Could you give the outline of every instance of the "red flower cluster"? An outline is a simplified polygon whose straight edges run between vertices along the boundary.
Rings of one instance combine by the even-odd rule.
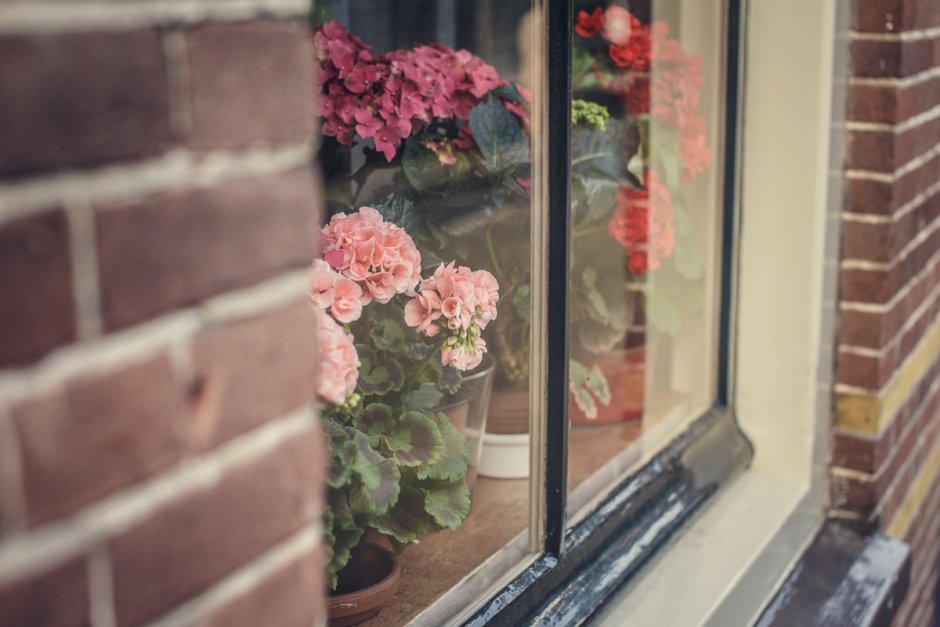
[[[637,18],[621,7],[611,6],[604,10],[597,8],[589,15],[585,10],[579,13],[575,31],[581,36],[590,38],[599,35],[611,42],[608,54],[615,65],[630,71],[630,75],[623,77],[598,76],[604,88],[624,94],[628,109],[634,116],[648,113],[660,123],[677,128],[679,132],[679,153],[683,163],[683,180],[690,180],[707,168],[710,161],[710,152],[705,131],[705,121],[698,112],[700,92],[703,82],[699,57],[687,54],[678,41],[669,37],[669,29],[666,23],[658,21],[649,26],[642,25]],[[628,40],[619,42],[612,38],[610,33],[624,30],[610,27],[612,23],[623,23],[629,19]]]
[[[389,162],[394,158],[403,139],[421,131],[434,117],[467,119],[472,108],[486,93],[504,84],[495,69],[466,50],[454,51],[440,44],[426,45],[375,56],[369,47],[336,20],[325,23],[314,32],[314,43],[320,67],[318,78],[322,93],[319,103],[323,134],[335,137],[341,144],[351,145],[354,137],[371,138]]]
[[[639,72],[648,72],[650,65],[650,45],[649,28],[642,25],[638,18],[620,6],[612,5],[603,10],[598,7],[590,14],[580,10],[575,27],[576,34],[589,38],[599,35],[604,39],[611,42],[608,51],[611,58],[618,67]]]
[[[615,212],[608,226],[608,232],[614,239],[626,248],[628,268],[635,274],[639,275],[658,268],[662,260],[669,257],[673,252],[675,241],[671,195],[655,171],[645,170],[644,175],[645,190],[636,190],[622,184],[615,199]]]

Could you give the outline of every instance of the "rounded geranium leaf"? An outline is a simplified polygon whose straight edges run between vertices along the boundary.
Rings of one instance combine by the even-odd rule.
[[[413,487],[406,485],[402,487],[399,499],[395,506],[385,515],[376,517],[371,520],[372,525],[381,533],[390,536],[403,545],[411,544],[422,535],[432,531],[431,525],[425,509],[425,497],[420,491]]]
[[[393,457],[401,466],[417,466],[421,464],[433,464],[439,460],[444,448],[440,431],[435,421],[422,412],[410,411],[402,415],[396,422],[394,427],[385,437],[385,441]]]
[[[457,430],[444,413],[439,412],[435,419],[442,436],[442,441],[444,448],[438,461],[433,464],[419,466],[416,470],[417,478],[422,479],[429,479],[451,481],[462,480],[466,476],[469,456],[467,441]]]
[[[350,493],[350,505],[355,510],[380,515],[388,511],[397,501],[400,490],[400,472],[394,461],[385,457],[370,446],[369,437],[357,431],[354,441],[359,451],[352,468],[353,472],[359,479],[358,485],[354,486]]]
[[[437,524],[445,528],[455,528],[460,525],[470,512],[470,497],[468,488],[464,480],[446,482],[436,482],[430,487],[422,490],[425,496],[425,509]]]

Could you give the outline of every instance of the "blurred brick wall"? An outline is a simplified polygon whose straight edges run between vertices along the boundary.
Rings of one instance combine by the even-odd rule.
[[[841,338],[837,366],[837,415],[833,439],[831,501],[837,515],[878,521],[883,530],[912,544],[913,576],[909,594],[895,624],[906,627],[925,627],[940,619],[940,609],[935,607],[940,563],[940,4],[934,0],[853,0],[851,10],[848,145],[841,270]]]
[[[305,269],[314,252],[319,190],[310,168],[314,123],[311,46],[303,22],[308,0],[125,0],[118,2],[21,0],[0,3],[0,623],[3,627],[246,626],[297,626],[323,623],[320,511],[324,453],[311,401],[315,361],[313,330],[304,301]]]

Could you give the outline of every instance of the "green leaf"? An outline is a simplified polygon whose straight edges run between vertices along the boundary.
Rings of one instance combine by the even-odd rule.
[[[406,347],[404,339],[404,334],[401,325],[390,319],[383,319],[375,322],[370,329],[370,335],[372,339],[373,345],[378,351],[399,352],[404,351]]]
[[[400,389],[405,379],[404,369],[398,361],[389,357],[379,360],[370,346],[363,344],[355,344],[360,360],[360,369],[358,387],[365,395],[384,395],[391,391]]]
[[[351,465],[355,459],[358,450],[354,442],[347,440],[336,446],[331,445],[331,458],[330,474],[328,482],[330,487],[338,488],[343,486],[348,482],[351,475]]]
[[[629,170],[627,166],[639,147],[639,132],[635,123],[612,119],[608,121],[605,132],[592,127],[579,126],[572,128],[571,135],[572,173],[588,177],[596,177],[607,178],[616,182],[625,182],[636,188],[642,188],[642,184]]]
[[[419,479],[432,479],[450,481],[462,479],[466,476],[469,457],[469,452],[467,442],[464,436],[460,434],[444,413],[438,412],[435,420],[442,437],[443,450],[438,461],[433,464],[422,464],[416,468],[416,474]]]
[[[385,436],[385,442],[393,457],[402,466],[416,466],[422,464],[432,464],[438,461],[443,450],[443,444],[440,432],[434,421],[425,414],[417,411],[410,411],[405,413],[395,422],[393,427]]]
[[[619,189],[619,183],[608,179],[587,177],[579,177],[586,194],[586,200],[589,208],[581,224],[586,225],[609,220],[613,212],[616,195]]]
[[[451,181],[451,173],[447,166],[441,164],[436,154],[424,145],[418,137],[406,139],[402,159],[402,168],[409,182],[419,192],[425,192],[443,188]]]
[[[526,104],[524,100],[515,85],[511,83],[507,83],[507,84],[490,91],[489,95],[494,96],[520,104]]]
[[[365,529],[355,524],[349,509],[346,492],[331,490],[329,496],[329,501],[324,513],[324,519],[328,552],[328,563],[329,585],[331,589],[335,589],[337,584],[337,575],[347,564],[350,558],[351,552],[359,543]]]
[[[618,345],[624,336],[624,330],[599,322],[588,319],[579,322],[577,326],[578,341],[581,347],[590,352],[596,354],[608,352]]]
[[[398,502],[387,514],[377,517],[370,521],[377,531],[395,539],[399,544],[406,545],[413,543],[421,536],[433,530],[425,509],[425,497],[418,489],[408,485],[403,485]]]
[[[368,437],[360,432],[356,432],[354,441],[358,449],[358,454],[352,468],[353,473],[359,480],[357,485],[353,487],[350,493],[350,505],[355,510],[380,515],[388,511],[397,501],[400,490],[400,472],[393,459],[388,459],[371,447]]]
[[[440,402],[443,395],[434,383],[430,382],[424,382],[416,389],[404,395],[402,399],[402,407],[406,410],[428,410],[437,406]]]
[[[425,497],[425,509],[437,524],[445,528],[457,528],[470,512],[470,496],[465,480],[446,482],[437,482],[432,486],[422,490]]]
[[[491,98],[472,108],[469,121],[475,140],[483,155],[485,168],[491,172],[500,172],[512,166],[527,162],[529,158],[528,142],[516,117],[497,99]]]
[[[385,220],[393,223],[404,229],[413,237],[417,234],[423,237],[427,235],[423,219],[415,209],[414,203],[408,198],[402,195],[392,193],[371,202],[370,206],[377,210]]]
[[[588,418],[597,418],[597,403],[606,406],[611,402],[611,395],[607,380],[597,364],[595,364],[589,369],[577,360],[571,359],[569,363],[569,389],[576,403]]]

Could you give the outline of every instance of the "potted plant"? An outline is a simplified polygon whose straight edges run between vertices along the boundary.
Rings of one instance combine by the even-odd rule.
[[[455,51],[439,44],[421,45],[380,55],[334,20],[318,26],[313,33],[319,65],[320,109],[324,139],[318,156],[327,177],[328,210],[332,215],[366,204],[409,233],[420,250],[425,270],[447,260],[489,271],[503,288],[501,316],[485,331],[495,365],[493,399],[487,425],[514,422],[528,432],[529,255],[530,227],[528,108],[526,90],[502,80],[494,68],[465,50]],[[521,412],[512,405],[521,398]]]
[[[311,266],[309,298],[315,316],[321,360],[316,382],[331,460],[326,515],[332,617],[349,625],[369,617],[394,591],[395,555],[427,532],[458,526],[470,512],[470,496],[467,484],[468,448],[465,439],[440,407],[462,388],[462,374],[480,366],[487,348],[481,333],[497,316],[498,284],[490,272],[444,263],[422,278],[421,255],[410,236],[371,207],[361,207],[354,213],[334,215],[322,232],[321,256]]]

